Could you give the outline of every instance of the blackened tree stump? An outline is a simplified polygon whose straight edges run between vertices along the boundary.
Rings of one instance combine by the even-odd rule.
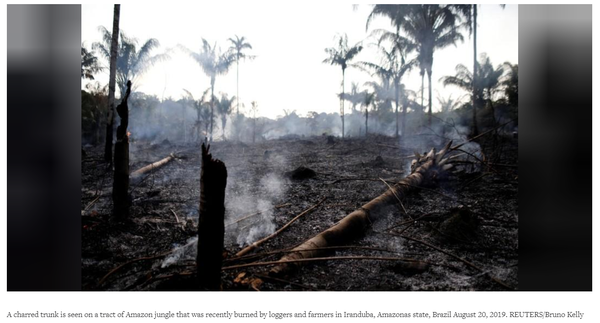
[[[224,163],[219,160],[213,159],[211,154],[209,153],[210,145],[206,146],[202,143],[202,161],[200,183],[200,202],[198,232],[197,265],[197,270],[199,286],[200,290],[220,290],[221,286],[221,274],[222,258],[224,235],[224,216],[225,208],[224,204],[226,183],[227,183],[227,171]]]

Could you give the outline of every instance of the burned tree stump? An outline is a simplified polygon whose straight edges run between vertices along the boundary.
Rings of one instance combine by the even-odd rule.
[[[128,125],[128,99],[131,89],[131,81],[127,82],[127,91],[122,101],[117,108],[117,112],[122,121],[117,129],[117,140],[115,144],[114,161],[113,201],[114,211],[114,215],[118,218],[124,218],[128,217],[130,203],[129,192],[129,138],[127,129]]]
[[[211,154],[209,153],[210,145],[206,146],[202,143],[202,161],[200,183],[200,199],[197,254],[197,270],[199,286],[201,290],[220,290],[220,284],[223,246],[224,240],[224,216],[225,208],[224,204],[226,183],[227,183],[227,171],[224,163],[219,160],[213,159]]]

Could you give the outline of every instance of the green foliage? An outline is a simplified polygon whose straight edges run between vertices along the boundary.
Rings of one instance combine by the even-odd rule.
[[[93,51],[88,51],[82,44],[81,51],[81,77],[85,79],[93,80],[95,79],[93,75],[103,70],[98,61],[98,59],[95,55]]]

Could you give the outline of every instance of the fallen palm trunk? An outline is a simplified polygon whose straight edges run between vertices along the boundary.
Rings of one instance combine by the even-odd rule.
[[[161,160],[148,165],[139,169],[135,171],[130,174],[130,177],[132,181],[138,180],[145,174],[152,171],[157,169],[165,165],[175,158],[175,156],[172,152],[170,155],[165,158]]]
[[[388,208],[425,183],[441,176],[454,165],[448,164],[449,158],[444,158],[452,142],[449,142],[437,155],[434,148],[425,156],[417,156],[417,160],[413,161],[413,172],[384,193],[351,213],[333,226],[311,238],[292,250],[293,252],[282,257],[279,264],[270,270],[270,275],[283,275],[300,264],[294,260],[317,258],[323,255],[325,251],[318,249],[330,246],[339,246],[347,243],[362,236],[369,226]]]
[[[224,163],[219,160],[213,159],[211,154],[209,154],[210,144],[207,148],[203,143],[202,148],[202,161],[200,181],[200,200],[198,232],[197,258],[196,258],[198,282],[200,290],[220,290],[220,284],[224,235],[224,216],[225,208],[224,204],[226,183],[227,183],[227,171]]]

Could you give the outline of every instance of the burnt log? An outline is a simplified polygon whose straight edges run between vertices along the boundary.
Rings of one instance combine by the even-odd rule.
[[[224,204],[226,183],[227,183],[227,171],[224,163],[219,160],[213,159],[211,154],[209,153],[210,145],[206,146],[202,143],[202,161],[200,181],[200,201],[198,231],[197,257],[196,259],[198,281],[200,290],[221,290],[221,279],[222,255],[224,243],[224,216],[225,208]]]
[[[174,159],[175,159],[175,156],[172,152],[170,155],[158,161],[143,167],[131,173],[130,176],[132,181],[136,182],[140,180],[142,176],[159,168],[165,165]]]
[[[117,112],[121,120],[121,122],[117,129],[114,157],[114,170],[113,193],[113,214],[118,218],[125,218],[129,216],[129,208],[131,203],[129,195],[129,138],[127,130],[128,124],[128,99],[131,89],[131,81],[127,81],[127,93],[117,108]]]
[[[401,201],[406,196],[421,186],[438,178],[452,167],[448,158],[444,158],[450,147],[451,141],[437,155],[434,148],[426,156],[420,157],[414,161],[414,169],[412,173],[393,186],[389,187],[387,191],[351,213],[331,227],[320,233],[296,247],[291,252],[280,259],[281,263],[270,270],[269,274],[275,276],[284,275],[301,264],[293,261],[311,258],[322,257],[326,251],[325,247],[340,246],[362,237],[371,224],[392,205]]]

